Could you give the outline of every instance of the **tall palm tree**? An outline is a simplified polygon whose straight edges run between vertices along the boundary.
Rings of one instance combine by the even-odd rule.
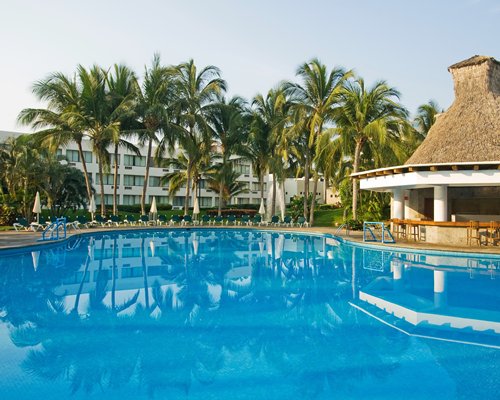
[[[109,101],[108,84],[108,75],[107,71],[96,65],[87,70],[84,66],[79,65],[77,69],[78,79],[81,86],[81,90],[78,109],[75,118],[80,126],[84,129],[85,135],[89,138],[92,151],[96,156],[97,160],[100,179],[100,184],[101,214],[105,216],[106,210],[103,175],[105,171],[109,171],[110,161],[110,157],[109,148],[120,139],[120,117],[125,113],[129,106],[128,101],[124,100],[116,104]]]
[[[406,124],[407,110],[397,102],[399,98],[399,93],[396,89],[389,86],[383,81],[376,82],[371,88],[366,88],[365,83],[361,77],[351,82],[348,82],[345,89],[341,94],[341,107],[337,109],[336,116],[337,132],[340,136],[340,140],[343,144],[347,155],[352,158],[352,172],[356,173],[360,170],[363,152],[381,145],[398,153],[399,139],[402,125]],[[352,210],[353,218],[357,220],[358,192],[358,184],[357,179],[353,179],[352,202]],[[380,151],[371,151],[372,156],[385,157]]]
[[[131,137],[136,127],[136,120],[135,122],[137,98],[140,91],[135,73],[126,66],[115,64],[112,70],[108,75],[109,100],[111,104],[111,110],[117,110],[122,114],[115,117],[120,121],[120,128],[119,135],[113,138],[114,150],[113,154],[114,162],[113,197],[113,214],[117,215],[118,209],[117,191],[118,185],[119,148],[124,147],[140,156],[139,149],[127,139]],[[122,107],[118,107],[121,103]]]
[[[311,205],[311,210],[308,210],[309,182],[315,147],[317,140],[323,134],[324,128],[334,123],[334,111],[339,105],[340,94],[345,83],[352,73],[341,68],[335,68],[328,73],[327,67],[316,58],[309,62],[302,64],[295,74],[302,80],[302,84],[290,83],[285,83],[285,89],[293,98],[293,109],[303,116],[307,116],[307,131],[300,126],[301,131],[307,134],[306,146],[303,150],[305,160],[304,171],[304,216],[312,225],[314,217],[314,200]],[[316,197],[317,187],[319,176],[314,169],[313,176],[314,181],[313,194],[313,201]]]
[[[221,164],[216,175],[223,179],[218,179],[219,183],[219,187],[216,191],[219,195],[218,215],[221,215],[222,205],[223,201],[224,187],[231,183],[226,178],[231,176],[233,170],[230,158],[234,155],[238,155],[243,153],[243,148],[246,144],[248,133],[247,125],[245,121],[246,106],[245,102],[242,98],[237,96],[232,98],[228,101],[222,96],[218,96],[217,102],[211,106],[208,115],[208,121],[213,131],[214,138],[218,145],[217,153],[220,155]]]
[[[213,133],[208,122],[208,117],[211,106],[226,89],[226,83],[221,77],[220,70],[214,66],[207,66],[198,71],[193,59],[187,62],[171,68],[171,73],[176,85],[177,100],[175,106],[177,122],[180,129],[177,142],[184,151],[187,158],[187,181],[184,208],[184,212],[187,213],[189,203],[191,183],[193,176],[193,170],[196,160],[190,156],[196,154],[193,148],[204,142],[203,148],[209,151]]]
[[[37,82],[33,85],[32,90],[37,99],[47,104],[46,108],[28,108],[21,111],[18,117],[18,121],[24,125],[30,125],[36,132],[36,136],[42,144],[47,146],[55,152],[60,146],[64,146],[72,142],[76,143],[84,172],[85,181],[87,190],[87,197],[89,202],[92,195],[92,189],[88,174],[82,145],[82,141],[84,136],[84,128],[80,123],[81,121],[74,116],[79,113],[81,88],[77,81],[76,77],[69,77],[61,73],[56,72],[49,75],[47,78]]]
[[[252,126],[250,136],[250,141],[251,145],[249,151],[254,162],[261,163],[273,173],[273,196],[271,204],[271,214],[275,215],[277,180],[277,176],[286,157],[286,147],[280,146],[281,139],[287,122],[289,105],[286,94],[281,86],[269,91],[265,98],[259,93],[253,100],[252,105],[254,109],[254,120]],[[263,198],[263,176],[260,177],[261,187],[261,198]],[[267,149],[269,154],[265,155],[259,152]],[[262,176],[265,171],[261,169]]]
[[[146,214],[145,205],[152,155],[152,149],[153,143],[158,143],[160,139],[157,134],[164,133],[162,148],[163,150],[168,146],[172,150],[174,141],[169,128],[169,108],[174,100],[176,95],[172,79],[170,77],[169,70],[161,65],[160,56],[155,53],[151,66],[146,69],[141,92],[139,94],[138,106],[137,110],[139,115],[140,129],[137,131],[140,144],[147,144],[148,148],[146,159],[145,175],[141,199],[141,213]]]

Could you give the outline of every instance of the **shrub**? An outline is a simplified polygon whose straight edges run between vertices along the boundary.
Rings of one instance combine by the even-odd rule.
[[[363,228],[363,221],[351,219],[345,222],[350,230],[362,230]]]
[[[232,209],[228,208],[230,209],[222,209],[221,211],[221,215],[224,216],[235,215],[236,217],[240,217],[243,215],[248,215],[252,217],[256,214],[257,214],[257,210],[247,209]],[[218,210],[216,209],[211,209],[206,211],[206,214],[210,216],[217,216],[218,214]]]
[[[11,225],[15,222],[16,216],[16,214],[15,209],[4,204],[0,206],[0,226],[6,226]]]
[[[139,205],[119,205],[118,208],[119,212],[140,213],[141,211],[141,206]],[[168,204],[157,204],[157,207],[158,211],[168,211],[172,209],[172,205]],[[145,208],[147,212],[149,212],[151,205],[146,203]]]

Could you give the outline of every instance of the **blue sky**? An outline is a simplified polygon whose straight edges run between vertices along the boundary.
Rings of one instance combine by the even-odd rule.
[[[51,1],[16,1],[0,0],[0,47],[2,54],[0,68],[0,130],[28,130],[16,124],[16,116],[22,108],[40,106],[29,90],[32,83],[55,71],[73,73],[77,64],[109,66],[116,62],[125,63],[141,74],[155,52],[160,52],[164,64],[176,64],[193,57],[198,66],[218,65],[229,85],[229,93],[250,98],[259,92],[263,93],[283,79],[293,80],[297,66],[316,56],[330,67],[337,66],[352,68],[369,83],[382,78],[402,92],[401,102],[412,112],[422,103],[434,98],[442,107],[447,108],[453,100],[453,85],[446,67],[475,54],[490,55],[500,60],[500,0],[360,0],[356,1],[318,0],[299,1],[289,0],[137,1],[121,0]]]

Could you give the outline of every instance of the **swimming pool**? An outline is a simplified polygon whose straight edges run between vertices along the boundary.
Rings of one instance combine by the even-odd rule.
[[[500,389],[498,374],[500,363],[500,256],[453,255],[435,252],[412,252],[395,249],[388,250],[344,243],[330,236],[269,231],[210,228],[105,232],[78,236],[60,244],[0,252],[0,399],[139,399],[146,398],[169,399],[332,399],[429,399],[496,399]]]

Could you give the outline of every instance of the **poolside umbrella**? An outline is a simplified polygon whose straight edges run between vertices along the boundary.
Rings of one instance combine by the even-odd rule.
[[[198,253],[199,244],[198,240],[195,236],[195,240],[194,238],[192,242],[193,248],[193,252],[195,256],[199,254]]]
[[[153,197],[153,202],[152,200],[150,212],[152,215],[152,219],[155,220],[156,220],[157,212],[156,197]]]
[[[88,207],[88,211],[90,212],[92,221],[94,221],[94,215],[96,211],[96,205],[94,195],[92,195],[90,201],[90,203]]]
[[[198,215],[200,212],[199,206],[198,199],[196,196],[194,200],[193,215]]]
[[[41,212],[41,208],[40,195],[38,191],[37,190],[33,208],[33,210],[32,211],[37,214],[37,221],[39,224],[40,220],[39,215]]]
[[[36,272],[38,268],[39,262],[40,251],[33,251],[31,252],[32,258],[34,271]]]
[[[261,199],[261,202],[260,207],[258,213],[262,215],[264,215],[266,211],[265,208],[264,203],[264,199]]]

